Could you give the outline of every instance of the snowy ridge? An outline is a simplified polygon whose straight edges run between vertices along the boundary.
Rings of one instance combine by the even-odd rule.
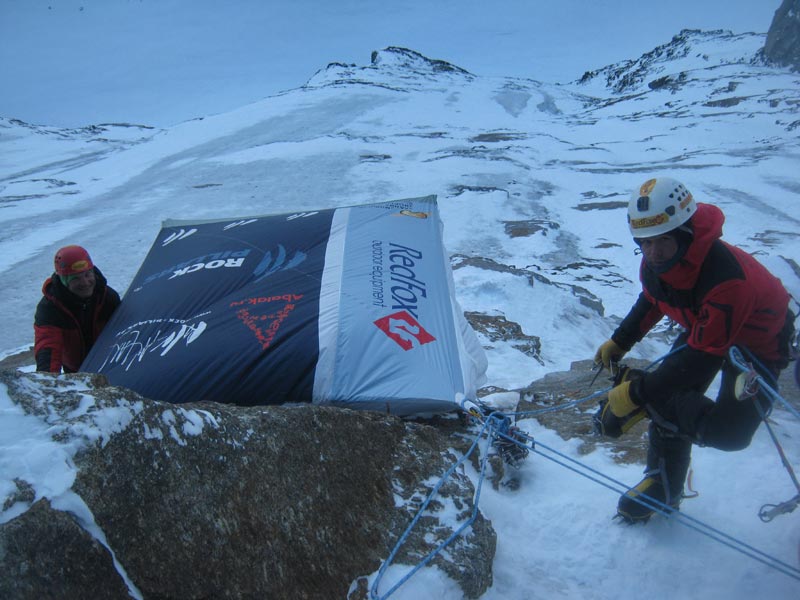
[[[754,120],[750,125],[764,136],[781,134],[780,130],[793,131],[800,123],[800,105],[797,95],[798,76],[787,70],[776,69],[762,64],[760,54],[766,35],[750,33],[735,35],[726,31],[707,32],[684,30],[668,43],[657,47],[639,58],[585,73],[574,88],[592,96],[585,103],[596,118],[612,115],[617,109],[603,110],[622,102],[638,102],[637,110],[631,113],[629,106],[624,109],[627,118],[639,120],[657,117],[672,117],[682,119],[695,115],[711,121],[735,115]],[[727,137],[741,139],[741,129],[728,127]]]
[[[333,85],[350,84],[359,84],[383,86],[393,89],[420,89],[433,82],[444,83],[448,81],[455,83],[459,80],[469,81],[475,78],[471,73],[446,61],[431,59],[413,50],[397,47],[388,47],[380,51],[373,51],[371,58],[371,65],[363,67],[351,64],[331,63],[325,69],[318,72],[310,79],[304,87],[309,89]],[[397,82],[402,82],[402,88],[397,88]]]
[[[634,60],[629,60],[594,71],[587,71],[578,82],[585,85],[596,79],[604,83],[605,87],[616,93],[640,91],[645,85],[651,89],[659,86],[659,76],[670,77],[677,73],[708,69],[731,65],[753,64],[759,51],[763,46],[766,36],[754,33],[736,34],[722,30],[712,31],[682,30],[679,34],[675,35],[670,42],[658,46]]]

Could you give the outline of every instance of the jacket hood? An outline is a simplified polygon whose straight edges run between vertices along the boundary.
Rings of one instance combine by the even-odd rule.
[[[713,243],[722,237],[722,228],[725,218],[723,212],[716,206],[698,202],[696,211],[689,222],[692,228],[693,238],[685,254],[678,263],[664,273],[658,274],[659,278],[674,288],[679,289],[689,289],[695,286],[702,265]],[[642,258],[641,271],[649,269]]]

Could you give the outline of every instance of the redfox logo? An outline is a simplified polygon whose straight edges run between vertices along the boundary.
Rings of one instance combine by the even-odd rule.
[[[419,346],[435,341],[436,338],[424,329],[416,320],[413,316],[406,311],[400,311],[374,321],[374,324],[406,351]]]

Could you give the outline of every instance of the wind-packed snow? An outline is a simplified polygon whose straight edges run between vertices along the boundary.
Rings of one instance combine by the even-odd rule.
[[[593,355],[638,295],[638,263],[624,218],[628,193],[651,175],[666,174],[682,180],[699,201],[716,203],[726,212],[725,239],[751,252],[777,275],[795,298],[800,298],[799,126],[798,76],[754,60],[776,7],[749,2],[713,2],[699,14],[696,3],[674,2],[658,8],[642,2],[474,3],[440,2],[414,32],[406,10],[361,3],[272,3],[274,14],[249,1],[222,6],[202,2],[24,3],[0,0],[0,80],[15,87],[46,79],[53,87],[33,95],[20,89],[0,100],[0,252],[5,283],[0,294],[6,317],[0,336],[0,358],[31,345],[33,311],[57,248],[69,243],[84,244],[113,287],[124,293],[165,218],[205,219],[307,210],[437,194],[462,309],[503,317],[542,342],[538,358],[481,335],[489,360],[488,384],[511,391]],[[797,598],[800,582],[674,520],[657,517],[644,527],[625,527],[611,522],[619,493],[534,453],[521,468],[519,490],[483,488],[479,505],[499,534],[493,585],[483,600],[534,598]],[[695,447],[692,466],[696,498],[684,500],[682,512],[795,567],[800,567],[800,510],[763,524],[756,515],[763,504],[785,502],[797,493],[764,426],[748,449],[733,453]],[[0,387],[0,499],[13,489],[15,477],[29,482],[37,495],[71,506],[76,444],[101,441],[123,426],[136,407],[121,398],[119,412],[95,414],[87,403],[82,428],[56,442],[46,420],[23,415]],[[253,55],[253,32],[241,33],[241,46],[217,46],[214,59],[187,37],[206,27],[209,14],[228,24],[236,8],[287,46],[283,54]],[[526,418],[519,424],[540,443],[628,485],[638,483],[644,465],[619,465],[607,449],[581,456],[576,444]],[[459,587],[436,569],[423,569],[391,597],[460,599]],[[67,68],[62,78],[40,69],[47,55],[64,51],[75,60],[95,59],[106,86],[97,99],[89,82]],[[773,426],[791,464],[800,467],[800,422],[780,407],[773,412]],[[172,64],[179,47],[186,77],[155,103],[147,96],[159,88],[154,60]],[[78,39],[83,26],[128,19],[120,42],[108,39],[120,26],[97,27],[97,43],[108,40],[109,53]],[[199,435],[212,422],[195,411],[176,420],[175,436]],[[632,355],[653,360],[667,349],[661,337],[652,336],[636,347]],[[262,61],[291,65],[290,80],[257,76]],[[614,17],[603,44],[597,43],[598,15]],[[408,568],[392,566],[380,587],[386,591]],[[4,60],[23,38],[32,52]],[[4,507],[0,521],[7,522],[27,507]],[[24,36],[56,31],[49,45]],[[117,93],[132,79],[140,85],[134,96]],[[159,41],[150,51],[137,48],[139,38]],[[328,38],[349,41],[334,54]],[[132,63],[123,61],[124,43],[132,50]],[[546,61],[531,49],[550,48]],[[170,99],[183,99],[173,112]]]

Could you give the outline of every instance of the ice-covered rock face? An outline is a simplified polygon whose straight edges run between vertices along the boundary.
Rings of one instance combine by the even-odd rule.
[[[790,66],[796,71],[800,71],[800,0],[784,0],[774,15],[764,48],[764,56],[770,61],[779,65]]]

